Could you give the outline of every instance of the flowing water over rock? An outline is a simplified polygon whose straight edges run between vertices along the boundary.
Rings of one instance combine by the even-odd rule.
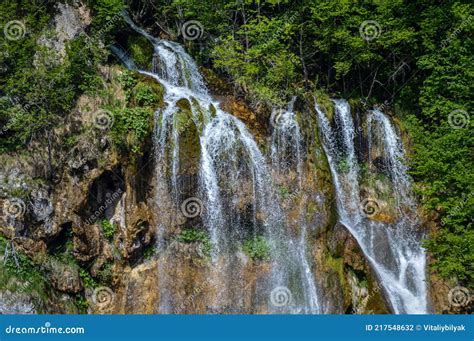
[[[331,170],[337,197],[337,204],[340,220],[353,234],[378,275],[380,282],[395,313],[424,313],[428,311],[425,271],[425,252],[420,243],[421,236],[417,232],[416,208],[410,190],[411,185],[403,161],[404,156],[402,144],[389,120],[382,112],[375,110],[370,112],[367,119],[369,164],[369,169],[361,175],[354,145],[354,139],[356,132],[348,103],[343,100],[336,100],[333,127],[325,113],[317,103],[316,108],[324,147]],[[383,154],[381,158],[396,200],[394,205],[399,213],[394,221],[388,222],[377,218],[377,213],[382,207],[372,194],[364,189],[367,197],[361,196],[360,178],[370,177],[375,167],[371,155],[374,145],[378,145]]]
[[[212,247],[208,282],[213,289],[214,296],[208,303],[207,312],[245,312],[245,298],[252,283],[246,281],[245,272],[250,260],[243,250],[246,244],[258,242],[263,249],[268,248],[268,259],[264,256],[263,272],[254,287],[251,299],[253,307],[262,307],[261,311],[280,313],[316,313],[320,312],[313,275],[305,255],[306,231],[304,227],[296,241],[290,237],[273,185],[267,164],[254,139],[245,126],[240,120],[220,109],[219,104],[211,98],[195,63],[182,47],[176,43],[154,38],[125,17],[131,27],[147,38],[154,46],[153,66],[151,71],[139,71],[157,79],[165,88],[165,109],[157,111],[155,140],[157,187],[157,205],[160,212],[181,210],[184,217],[195,218],[199,215],[201,227],[209,233]],[[159,312],[171,312],[180,303],[171,293],[170,287],[174,285],[167,274],[166,259],[160,260],[161,298]],[[291,117],[287,126],[279,130],[274,165],[282,169],[291,166],[282,157],[288,150],[281,151],[281,145],[289,146],[291,135],[296,132],[296,141],[300,143],[299,129]],[[161,251],[167,247],[167,222],[161,222],[158,227],[158,237],[157,246]],[[197,154],[184,156],[184,142],[197,146]],[[123,51],[115,49],[115,53],[128,66],[134,65]],[[183,211],[183,204],[192,199],[194,206],[190,215]],[[296,171],[301,174],[301,152],[297,146]],[[175,225],[184,225],[175,221]]]

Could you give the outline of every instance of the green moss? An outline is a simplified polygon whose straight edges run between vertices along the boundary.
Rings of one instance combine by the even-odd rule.
[[[344,262],[343,258],[339,257],[332,257],[329,253],[326,258],[326,262],[327,266],[334,270],[334,271],[338,274],[341,285],[344,285],[346,282],[344,271]]]
[[[124,153],[130,152],[139,156],[142,152],[142,148],[146,140],[150,135],[153,130],[154,124],[153,116],[155,111],[159,108],[163,106],[163,99],[164,89],[155,79],[132,71],[124,71],[120,76],[120,82],[125,92],[126,103],[115,103],[109,108],[105,108],[112,112],[114,116],[114,120],[111,130],[111,134],[115,145]]]
[[[163,107],[164,103],[164,93],[165,91],[163,86],[155,79],[149,76],[138,73],[134,73],[138,83],[147,88],[148,95],[152,100],[144,103],[145,106],[151,107],[155,110],[160,107]]]
[[[329,95],[325,92],[320,90],[316,90],[315,95],[317,102],[326,114],[329,120],[331,121],[334,115],[334,105]]]
[[[191,105],[188,99],[184,98],[181,98],[176,102],[176,106],[182,110],[185,111],[191,111]]]
[[[128,46],[130,53],[131,57],[140,68],[147,69],[151,69],[151,64],[153,53],[154,52],[153,47],[149,41],[145,37],[138,35],[130,35],[128,39]]]
[[[270,247],[266,239],[262,236],[257,236],[253,238],[246,241],[243,246],[243,249],[246,254],[254,260],[261,260],[266,261],[270,259]]]
[[[340,161],[337,166],[339,171],[339,172],[346,173],[349,171],[350,167],[350,165],[346,159],[344,159]]]

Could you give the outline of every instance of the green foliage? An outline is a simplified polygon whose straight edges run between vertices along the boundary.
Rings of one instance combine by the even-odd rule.
[[[141,36],[130,36],[128,43],[128,48],[131,57],[137,65],[139,65],[141,69],[146,69],[150,68],[152,59],[153,53],[154,52],[153,47],[149,41],[145,37]]]
[[[97,276],[100,283],[104,284],[110,284],[112,283],[113,273],[113,263],[111,262],[106,262],[99,271]]]
[[[23,253],[19,251],[15,252],[16,258],[11,254],[8,258],[4,259],[0,263],[0,291],[9,291],[15,293],[28,295],[31,299],[36,309],[40,312],[44,310],[44,305],[48,298],[48,287],[40,267],[33,262],[30,258]],[[0,253],[4,255],[8,243],[6,239],[0,236]]]
[[[246,241],[243,246],[243,250],[254,260],[258,260],[267,261],[270,259],[270,247],[266,239],[262,236],[257,236],[253,238]]]
[[[94,13],[93,18],[93,29],[95,34],[103,35],[107,35],[113,33],[117,29],[123,26],[124,22],[121,13],[126,7],[123,0],[88,0],[88,5],[92,9]]]
[[[89,307],[89,303],[87,299],[85,297],[78,295],[77,295],[74,302],[80,314],[87,314],[87,311]]]
[[[21,2],[7,1],[0,3],[0,20],[5,23],[12,19],[11,14],[15,12],[15,19],[23,23],[26,31],[24,36],[16,40],[3,40],[2,45],[2,65],[0,73],[0,96],[5,96],[0,107],[0,122],[3,134],[0,140],[0,151],[16,150],[33,139],[45,143],[47,135],[54,134],[53,130],[61,123],[74,105],[77,98],[83,91],[97,87],[97,71],[99,63],[103,62],[107,55],[104,49],[99,47],[99,37],[87,39],[81,35],[66,44],[66,55],[64,56],[54,49],[44,44],[38,43],[46,38],[52,37],[54,33],[49,28],[48,22],[52,20],[55,10],[52,1],[45,4],[33,0]]]
[[[202,246],[202,250],[205,255],[208,256],[211,254],[212,247],[210,239],[207,232],[199,229],[193,228],[187,228],[183,229],[176,239],[181,242],[188,243],[200,242]]]
[[[95,279],[91,276],[89,272],[84,269],[80,269],[79,272],[80,278],[81,278],[85,288],[95,288],[99,286],[99,285]]]
[[[115,224],[114,226],[109,220],[105,219],[103,220],[102,220],[100,225],[101,225],[104,235],[108,240],[112,240],[116,230]]]
[[[152,125],[153,111],[147,108],[134,107],[132,108],[114,109],[114,122],[112,130],[112,136],[119,147],[122,147],[134,153],[140,153],[142,144],[150,132],[150,128]]]
[[[149,84],[142,82],[140,82],[133,88],[132,93],[135,105],[139,106],[143,106],[147,107],[156,108],[159,106],[161,100],[159,96]]]
[[[130,71],[124,71],[120,76],[120,81],[125,91],[126,100],[125,107],[119,106],[110,108],[114,115],[114,122],[112,128],[111,134],[116,145],[124,151],[129,151],[135,154],[140,154],[142,146],[146,139],[150,134],[153,128],[153,115],[156,109],[163,104],[163,88],[156,81],[149,78]]]
[[[153,245],[149,245],[145,250],[143,254],[143,258],[144,260],[148,260],[153,258],[156,256],[157,252],[157,250],[155,246]]]
[[[291,85],[295,82],[297,75],[297,69],[300,65],[300,59],[288,48],[293,42],[296,28],[288,21],[295,17],[294,13],[292,17],[288,14],[284,14],[280,17],[274,18],[261,17],[250,21],[233,34],[223,38],[215,47],[213,53],[214,63],[217,68],[226,71],[241,88],[248,89],[250,95],[258,101],[264,101],[272,103],[283,104],[282,97],[289,96],[292,89]]]

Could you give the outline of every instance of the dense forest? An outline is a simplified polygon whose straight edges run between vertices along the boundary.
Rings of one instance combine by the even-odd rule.
[[[4,217],[8,210],[33,210],[34,195],[28,188],[44,187],[49,193],[62,186],[62,172],[69,167],[71,154],[88,141],[106,139],[101,150],[112,150],[123,163],[122,175],[130,167],[140,169],[149,155],[154,111],[163,105],[163,87],[124,67],[112,47],[125,50],[139,70],[151,70],[153,50],[145,35],[138,35],[126,20],[128,16],[152,37],[178,43],[193,57],[213,94],[230,94],[256,115],[254,128],[265,123],[274,108],[284,108],[294,95],[307,104],[315,100],[323,104],[331,98],[343,98],[360,111],[375,107],[388,114],[403,134],[407,166],[426,233],[422,242],[427,251],[429,276],[470,290],[474,289],[474,197],[474,134],[471,120],[473,85],[473,7],[471,2],[451,0],[337,1],[307,0],[232,1],[158,0],[93,0],[75,1],[5,0],[0,3],[1,40],[0,61],[0,152],[2,156],[1,191]],[[11,276],[42,282],[45,258],[39,260],[23,251],[30,249],[65,262],[79,263],[79,276],[84,286],[114,283],[117,271],[105,266],[95,271],[88,261],[77,256],[77,230],[66,223],[51,235],[38,233],[36,227],[46,222],[25,223],[20,232],[11,234],[8,219],[4,218],[0,232],[4,254],[2,284],[4,291]],[[107,125],[107,129],[95,129],[73,120],[83,97],[103,99],[106,111],[97,124]],[[58,35],[54,19],[65,5],[75,7],[83,16],[77,30]],[[265,259],[267,246],[259,236],[243,247],[255,258]],[[197,228],[180,234],[179,241],[202,241],[206,248],[211,248],[203,232]],[[11,174],[11,163],[18,169],[37,159],[36,169],[27,180]],[[27,236],[45,247],[17,244],[14,258],[8,258],[14,236]],[[99,224],[105,239],[114,240],[117,227],[101,216]],[[74,290],[75,305],[84,311],[88,304],[79,290]],[[130,258],[153,257],[155,250],[148,245]],[[111,66],[122,69],[117,81],[105,68]],[[111,161],[103,156],[87,167],[96,168]],[[8,187],[8,181],[31,182],[28,186]],[[76,236],[62,246],[57,246],[71,234]],[[115,183],[113,172],[103,181]],[[149,181],[132,178],[129,183]],[[119,90],[123,98],[115,97]]]

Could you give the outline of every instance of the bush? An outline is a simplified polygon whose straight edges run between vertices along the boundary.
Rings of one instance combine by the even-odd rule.
[[[189,243],[200,242],[202,245],[204,254],[208,257],[211,253],[212,247],[210,239],[208,235],[205,231],[193,228],[188,228],[183,230],[178,236],[177,240],[185,243]]]
[[[114,233],[115,235],[116,228],[109,220],[105,219],[101,221],[101,226],[105,237],[109,240],[113,239]]]
[[[244,244],[243,249],[253,260],[257,260],[268,261],[270,258],[270,247],[266,239],[262,236],[257,236],[253,238],[248,240]]]

